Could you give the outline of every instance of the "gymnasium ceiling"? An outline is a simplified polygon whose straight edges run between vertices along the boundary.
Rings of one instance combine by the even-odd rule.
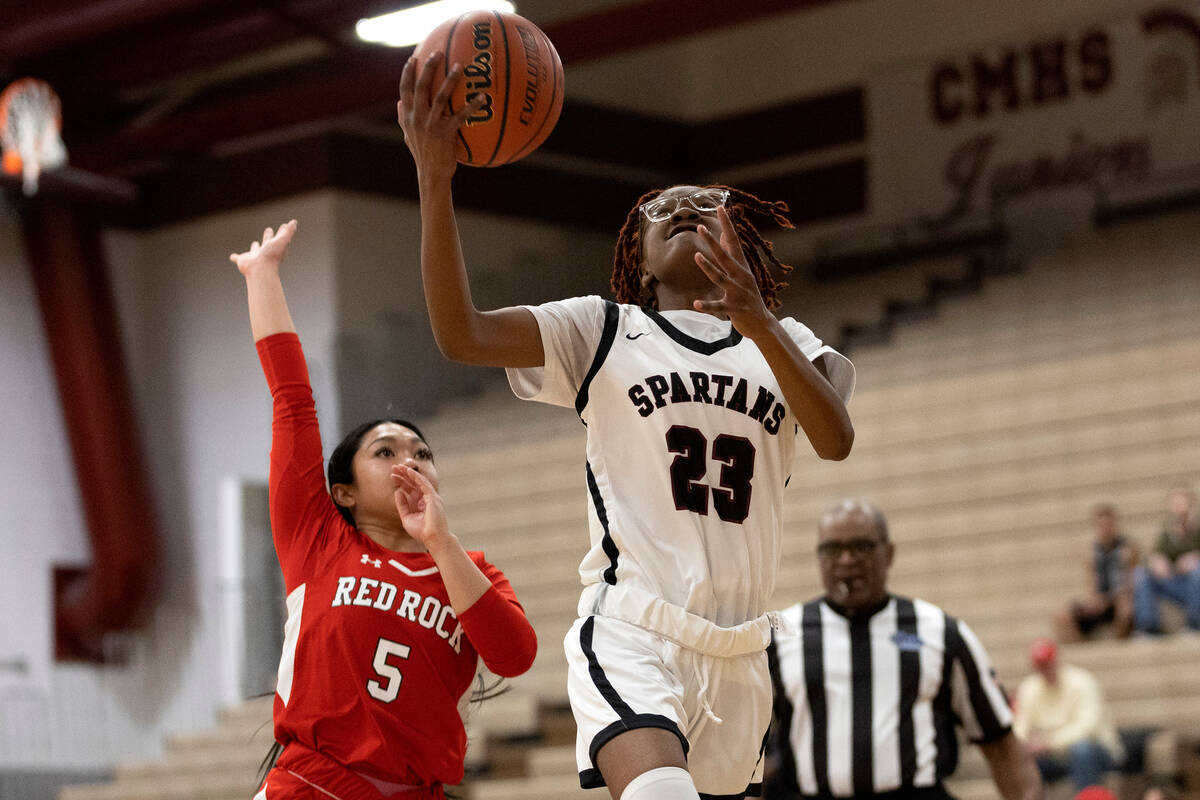
[[[312,189],[334,187],[414,199],[415,174],[395,121],[396,86],[401,66],[411,50],[373,46],[357,41],[352,29],[357,19],[416,4],[397,0],[7,0],[0,11],[0,86],[27,74],[48,80],[62,98],[65,138],[73,168],[104,177],[100,183],[60,188],[103,199],[115,222],[137,226],[153,226]],[[752,92],[706,107],[703,92],[690,91],[686,106],[647,111],[649,93],[682,77],[651,69],[641,85],[628,85],[628,57],[674,47],[689,37],[705,37],[708,54],[685,66],[702,85],[706,70],[728,70],[732,54],[720,47],[724,33],[844,0],[717,0],[688,4],[673,0],[517,0],[518,11],[542,27],[555,43],[566,69],[567,98],[558,127],[538,153],[518,164],[496,169],[461,168],[455,185],[459,204],[521,216],[612,229],[641,190],[666,183],[726,177],[749,165],[773,163],[864,138],[862,91],[855,87],[801,97],[755,101]],[[826,219],[862,209],[866,168],[862,158],[853,156],[752,174],[738,185],[791,201],[797,221]],[[624,60],[624,72],[608,73],[607,66]]]

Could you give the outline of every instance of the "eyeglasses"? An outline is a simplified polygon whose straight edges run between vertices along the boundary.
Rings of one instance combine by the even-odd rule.
[[[884,543],[880,540],[863,538],[844,541],[828,541],[820,543],[817,548],[818,557],[827,560],[835,560],[845,553],[849,553],[856,558],[864,557],[873,554],[878,547]]]
[[[641,205],[640,209],[650,222],[659,222],[669,219],[685,200],[695,210],[705,213],[711,213],[725,205],[729,196],[729,190],[713,189],[702,189],[689,195],[681,195],[661,197]]]

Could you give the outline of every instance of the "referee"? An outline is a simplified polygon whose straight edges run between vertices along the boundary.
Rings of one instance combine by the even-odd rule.
[[[944,800],[951,797],[942,785],[958,764],[956,725],[983,750],[999,793],[1007,800],[1034,800],[1043,792],[1036,766],[1010,729],[1012,715],[1003,692],[993,675],[987,654],[968,626],[928,602],[889,594],[886,578],[895,552],[882,512],[861,500],[845,500],[826,513],[819,522],[817,554],[826,596],[782,611],[791,633],[777,633],[768,655],[775,685],[775,779],[768,782],[768,797],[841,798],[896,800]]]

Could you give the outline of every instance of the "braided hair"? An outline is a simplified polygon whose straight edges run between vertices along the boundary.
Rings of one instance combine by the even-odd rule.
[[[715,184],[703,188],[723,189],[729,192],[727,211],[767,308],[773,310],[782,305],[778,294],[789,284],[776,279],[772,273],[772,267],[785,274],[794,268],[781,263],[774,253],[772,243],[763,238],[749,218],[750,212],[770,219],[783,228],[793,230],[794,226],[785,215],[790,209],[784,201],[765,201],[752,194],[723,185]],[[643,284],[641,280],[641,205],[662,193],[664,189],[656,189],[643,194],[634,204],[620,230],[615,249],[611,287],[617,301],[657,309],[657,300],[652,286]]]

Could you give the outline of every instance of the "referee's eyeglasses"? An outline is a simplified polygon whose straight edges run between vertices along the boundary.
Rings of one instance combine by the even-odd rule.
[[[720,189],[702,189],[689,195],[681,195],[661,197],[641,205],[640,209],[650,222],[659,222],[669,219],[684,201],[693,208],[702,213],[713,213],[719,208],[725,205],[729,196],[729,191]]]
[[[876,539],[859,538],[845,541],[827,541],[820,543],[817,547],[817,554],[822,559],[832,561],[837,560],[844,553],[848,553],[857,558],[863,558],[872,554],[884,543],[880,540]]]

